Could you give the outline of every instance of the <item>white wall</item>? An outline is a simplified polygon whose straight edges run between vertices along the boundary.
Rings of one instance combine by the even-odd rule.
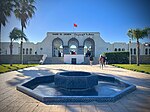
[[[67,63],[71,64],[72,58],[76,58],[76,63],[79,64],[83,63],[84,61],[84,55],[64,55],[64,63]]]

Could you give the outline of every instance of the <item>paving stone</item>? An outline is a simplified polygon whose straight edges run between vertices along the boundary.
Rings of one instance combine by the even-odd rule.
[[[34,112],[50,112],[50,107],[41,106],[37,106],[33,111]]]
[[[112,112],[112,110],[109,105],[96,105],[96,108],[98,112]]]
[[[129,112],[150,112],[150,109],[142,108],[137,108],[139,107],[135,108],[128,108]]]
[[[17,98],[13,97],[9,97],[4,100],[0,102],[0,110],[2,110],[8,106],[10,104],[15,101],[16,101]]]
[[[7,98],[11,96],[15,93],[15,90],[11,90],[6,92],[5,93],[0,95],[0,102]]]
[[[128,112],[128,109],[125,107],[119,102],[114,102],[116,103],[109,103],[110,108],[115,112]]]
[[[40,65],[36,67],[33,67],[22,70],[9,72],[1,74],[0,77],[0,112],[82,112],[134,112],[149,112],[150,110],[150,85],[149,80],[150,82],[150,76],[149,74],[134,72],[135,71],[126,70],[121,68],[117,68],[112,66],[106,65],[103,70],[101,69],[100,69],[99,65],[93,65],[92,67],[89,65],[76,65],[62,64],[60,65]],[[115,76],[121,79],[129,82],[137,86],[137,90],[132,93],[125,96],[117,101],[113,103],[98,103],[94,102],[88,103],[71,103],[56,105],[49,104],[45,104],[23,93],[16,90],[16,85],[21,83],[26,80],[33,77],[54,74],[58,72],[62,72],[63,71],[82,71],[96,73],[100,75],[101,74],[113,76]],[[44,72],[44,70],[46,70],[49,72]]]
[[[145,102],[141,102],[137,100],[137,101],[132,100],[128,100],[124,101],[120,100],[121,104],[125,106],[127,108],[138,108],[136,107],[142,108],[146,108],[150,109],[149,104],[150,106],[150,103]]]
[[[81,105],[81,108],[82,112],[97,112],[95,105]]]
[[[66,110],[66,105],[50,105],[50,112],[65,112]]]
[[[67,105],[66,108],[66,112],[81,112],[81,105]]]
[[[7,106],[7,107],[0,111],[1,112],[16,112],[21,108],[18,106],[13,106],[15,107],[9,106]]]
[[[34,110],[38,105],[38,103],[26,103],[17,111],[20,112],[33,112]]]

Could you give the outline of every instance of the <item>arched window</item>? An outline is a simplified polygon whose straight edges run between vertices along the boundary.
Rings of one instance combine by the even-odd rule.
[[[26,54],[28,54],[28,48],[26,48]]]
[[[134,55],[136,55],[136,48],[134,48]]]
[[[118,51],[121,51],[121,48],[119,48]]]
[[[32,53],[32,49],[31,47],[29,52],[30,52],[31,55]]]
[[[84,54],[86,57],[91,56],[89,55],[95,56],[95,43],[93,39],[89,38],[85,39],[83,44],[84,48]]]
[[[145,55],[149,54],[148,53],[148,49],[146,47],[145,51]]]
[[[23,54],[25,54],[25,49],[23,47]]]
[[[132,48],[130,48],[130,52],[132,56],[133,53]]]
[[[79,41],[75,38],[72,38],[68,41],[69,51],[71,55],[72,53],[75,54],[73,53],[78,54]]]
[[[122,51],[125,51],[125,48],[122,48]]]
[[[117,48],[115,48],[115,51],[117,51]]]
[[[55,38],[52,43],[52,56],[55,57],[59,57],[63,56],[63,43],[62,39],[58,38]],[[44,48],[40,48],[41,52],[43,49]]]

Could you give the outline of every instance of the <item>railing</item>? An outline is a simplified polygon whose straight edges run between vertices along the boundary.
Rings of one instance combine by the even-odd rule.
[[[45,53],[40,61],[40,65],[41,63],[42,65],[47,57],[47,55]]]

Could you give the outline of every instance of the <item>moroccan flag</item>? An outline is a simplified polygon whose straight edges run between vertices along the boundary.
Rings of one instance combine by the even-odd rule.
[[[74,24],[74,27],[77,27],[77,24]]]

